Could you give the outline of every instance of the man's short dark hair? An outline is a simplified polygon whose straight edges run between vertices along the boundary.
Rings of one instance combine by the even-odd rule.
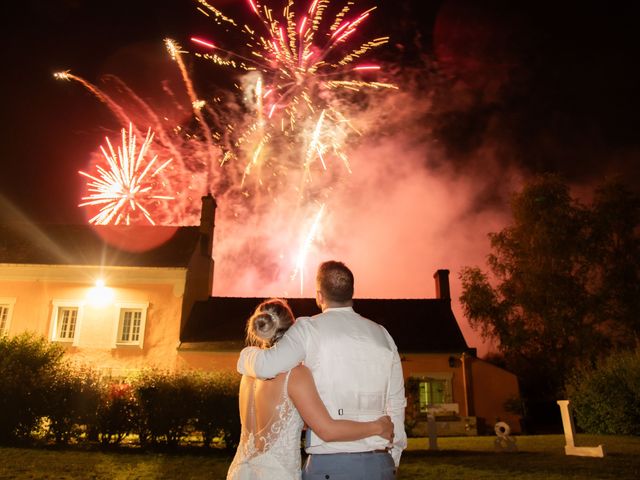
[[[329,301],[339,303],[349,302],[353,298],[354,288],[354,277],[352,272],[344,263],[336,261],[328,261],[321,264],[318,269],[317,276],[318,285],[324,297]]]

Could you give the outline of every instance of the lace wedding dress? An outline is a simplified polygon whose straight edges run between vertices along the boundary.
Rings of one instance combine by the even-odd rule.
[[[242,425],[240,443],[227,475],[227,480],[297,480],[301,478],[301,465],[300,440],[303,422],[287,393],[287,388],[290,372],[280,375],[273,380],[263,381],[244,376],[240,386],[240,413]]]

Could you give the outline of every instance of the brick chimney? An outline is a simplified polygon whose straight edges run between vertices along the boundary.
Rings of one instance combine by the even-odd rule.
[[[215,223],[215,213],[217,206],[215,199],[210,192],[207,195],[202,197],[202,205],[199,230],[200,232],[200,254],[207,257],[212,257],[213,249],[213,243]]]
[[[445,299],[450,300],[451,298],[450,294],[449,277],[449,273],[450,273],[448,269],[438,269],[434,274],[436,299]]]
[[[213,285],[214,270],[213,247],[215,223],[215,213],[217,205],[213,195],[209,193],[202,197],[202,205],[200,221],[198,243],[192,255],[188,266],[183,300],[181,322],[181,331],[187,320],[195,301],[205,301],[211,296]]]

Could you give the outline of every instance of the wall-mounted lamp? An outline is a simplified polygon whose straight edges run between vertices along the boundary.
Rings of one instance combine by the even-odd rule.
[[[450,356],[448,360],[449,367],[453,368],[456,367],[457,361],[456,357],[452,356]]]
[[[114,294],[112,289],[105,286],[105,281],[102,279],[97,279],[95,283],[95,287],[90,288],[87,294],[87,298],[90,304],[96,307],[103,307],[111,303],[114,297]]]

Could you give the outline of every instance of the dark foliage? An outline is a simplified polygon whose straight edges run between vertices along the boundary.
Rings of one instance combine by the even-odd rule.
[[[118,445],[128,435],[136,431],[139,408],[132,386],[127,383],[116,383],[108,383],[102,386],[100,400],[97,410],[95,422],[92,427],[92,432],[100,441],[104,445]]]
[[[565,381],[573,368],[582,363],[593,363],[612,350],[633,348],[640,337],[640,326],[637,313],[640,307],[640,199],[618,181],[611,181],[598,188],[591,204],[585,206],[570,196],[569,188],[559,177],[548,175],[531,180],[512,200],[512,223],[499,232],[490,234],[492,251],[488,258],[489,274],[478,267],[466,267],[460,274],[464,289],[460,300],[472,326],[486,337],[496,340],[504,365],[519,376],[524,397],[531,402],[553,402],[564,395]]]
[[[23,335],[11,338],[0,337],[0,442],[11,444],[33,440],[37,432],[62,444],[74,441],[99,441],[104,445],[119,445],[127,435],[138,432],[140,445],[162,445],[174,448],[189,436],[201,436],[205,447],[211,446],[216,438],[230,450],[238,445],[240,433],[238,406],[239,375],[229,373],[169,372],[150,370],[142,372],[137,378],[121,382],[98,378],[90,369],[74,368],[63,360],[64,350],[41,337]]]
[[[201,433],[204,445],[209,447],[214,438],[223,438],[226,449],[235,449],[239,442],[241,429],[238,407],[239,375],[231,373],[199,375],[195,379],[196,385],[195,412],[195,429]]]
[[[100,388],[99,379],[93,371],[86,369],[75,369],[63,364],[54,370],[51,375],[49,387],[46,392],[47,402],[43,416],[49,420],[49,431],[57,443],[67,443],[73,439],[77,440],[86,430],[86,426],[94,424],[96,420],[96,414],[100,401]]]
[[[640,435],[640,349],[634,352],[628,351],[615,353],[600,362],[594,367],[584,367],[577,369],[568,381],[567,392],[574,411],[577,425],[588,433],[627,435]]]
[[[56,378],[56,374],[62,363],[63,350],[56,345],[48,342],[44,339],[30,334],[24,334],[14,337],[0,337],[0,442],[12,442],[28,440],[40,421],[48,412],[49,394]]]

